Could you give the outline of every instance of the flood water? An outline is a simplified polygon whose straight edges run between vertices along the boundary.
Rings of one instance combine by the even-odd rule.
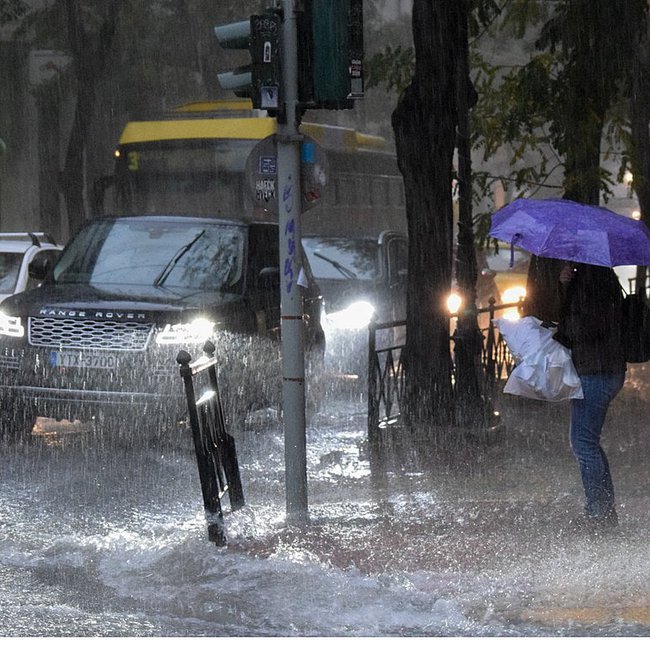
[[[28,442],[0,445],[0,634],[6,637],[47,636],[204,637],[436,636],[440,637],[645,636],[650,632],[649,480],[646,467],[649,449],[645,374],[639,366],[612,408],[604,435],[619,499],[620,528],[609,538],[595,539],[567,530],[566,522],[581,511],[579,477],[566,441],[569,417],[565,406],[512,400],[502,405],[507,430],[489,441],[459,442],[456,449],[437,450],[420,463],[413,449],[394,440],[384,474],[371,473],[367,451],[366,416],[362,401],[333,399],[308,429],[309,525],[285,525],[283,445],[280,425],[264,412],[236,439],[247,506],[232,514],[225,499],[227,548],[208,542],[196,465],[189,439],[163,447],[134,435],[112,440],[91,429],[41,421]]]

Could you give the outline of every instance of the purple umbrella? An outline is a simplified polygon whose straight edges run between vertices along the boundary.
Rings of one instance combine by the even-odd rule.
[[[552,258],[608,267],[624,265],[650,265],[650,231],[642,222],[620,215],[602,207],[582,204],[564,199],[518,199],[493,214],[491,222],[490,236],[532,253],[540,257]]]

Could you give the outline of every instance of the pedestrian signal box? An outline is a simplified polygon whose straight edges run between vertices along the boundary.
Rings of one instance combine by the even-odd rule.
[[[222,88],[232,90],[240,97],[250,97],[254,108],[270,110],[275,110],[279,107],[281,79],[280,45],[281,17],[277,12],[270,10],[260,15],[252,15],[250,19],[215,27],[214,32],[222,48],[229,49],[247,49],[251,58],[251,63],[231,71],[218,74],[218,79]]]

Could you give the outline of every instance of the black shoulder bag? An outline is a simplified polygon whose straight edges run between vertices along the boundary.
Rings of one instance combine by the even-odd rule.
[[[630,363],[643,363],[650,360],[650,308],[647,298],[643,295],[634,293],[623,295],[623,339],[626,361]]]

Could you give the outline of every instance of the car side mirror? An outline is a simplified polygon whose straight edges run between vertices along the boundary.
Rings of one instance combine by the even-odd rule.
[[[29,264],[28,273],[29,277],[41,283],[47,276],[52,266],[51,261],[43,256],[38,256]]]

